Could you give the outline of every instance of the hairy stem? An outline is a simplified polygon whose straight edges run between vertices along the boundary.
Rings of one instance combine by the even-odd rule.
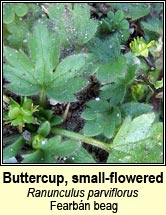
[[[82,142],[84,142],[97,147],[102,149],[108,152],[109,152],[110,145],[107,144],[107,143],[97,140],[96,139],[87,137],[78,133],[76,133],[72,131],[65,130],[60,128],[55,128],[51,130],[53,131],[52,132],[55,134],[64,136],[68,137],[72,139],[78,140]]]

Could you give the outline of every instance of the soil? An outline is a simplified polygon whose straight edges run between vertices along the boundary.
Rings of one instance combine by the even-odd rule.
[[[85,122],[81,117],[81,115],[86,106],[86,103],[90,100],[95,98],[99,96],[99,91],[100,85],[98,81],[92,76],[91,76],[89,80],[90,82],[88,86],[77,94],[76,96],[78,100],[79,101],[70,103],[69,111],[66,119],[62,125],[62,128],[69,130],[71,130],[77,132],[81,132],[82,129],[85,123]],[[92,154],[98,163],[105,162],[106,162],[108,155],[109,154],[105,151],[89,145],[84,143],[83,144],[84,148]],[[56,115],[63,114],[64,114],[67,105],[59,104],[54,106],[53,105],[52,109]]]

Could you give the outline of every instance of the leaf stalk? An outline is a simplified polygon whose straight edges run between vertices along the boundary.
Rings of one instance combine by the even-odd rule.
[[[95,139],[93,138],[87,137],[83,135],[76,133],[72,131],[70,131],[63,129],[59,128],[55,128],[51,130],[53,131],[52,132],[57,135],[60,135],[73,139],[83,142],[84,142],[93,146],[95,146],[104,150],[108,152],[110,151],[109,148],[110,150],[110,145],[107,145],[109,144]]]

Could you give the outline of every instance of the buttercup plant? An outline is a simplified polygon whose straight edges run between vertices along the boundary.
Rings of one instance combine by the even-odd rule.
[[[40,95],[40,105],[44,106],[46,103],[46,96],[59,101],[64,102],[75,100],[74,94],[86,85],[87,81],[81,77],[81,70],[85,64],[88,58],[88,54],[83,53],[69,56],[59,63],[60,52],[59,41],[56,35],[50,34],[49,33],[46,26],[40,23],[36,23],[33,33],[29,36],[29,50],[30,58],[21,50],[16,50],[6,46],[4,49],[5,56],[8,63],[4,67],[4,74],[6,78],[11,82],[6,85],[7,88],[18,95],[27,96],[33,95],[39,93]],[[61,93],[59,93],[59,89],[61,89]],[[77,62],[77,64],[73,63]]]
[[[112,11],[108,13],[106,18],[102,21],[109,31],[109,35],[104,36],[100,35],[100,28],[98,32],[97,26],[102,27],[100,21],[94,20],[90,18],[90,8],[88,4],[59,3],[42,5],[47,16],[35,22],[33,28],[27,36],[26,41],[27,46],[25,50],[11,48],[10,44],[6,43],[4,49],[4,77],[8,81],[4,86],[11,92],[22,98],[20,103],[11,98],[7,113],[5,119],[13,125],[19,128],[20,134],[5,138],[5,146],[3,152],[3,156],[4,162],[35,163],[92,163],[101,162],[98,158],[90,153],[90,149],[106,155],[103,162],[108,163],[162,163],[162,123],[159,119],[159,114],[154,113],[150,100],[146,101],[146,92],[142,86],[149,90],[146,83],[139,79],[138,74],[143,72],[143,68],[141,58],[138,63],[137,56],[147,57],[149,53],[149,48],[154,44],[153,40],[147,44],[143,38],[138,37],[129,43],[129,48],[123,50],[121,45],[128,42],[130,23],[133,20],[142,18],[150,12],[149,8],[134,15],[132,12],[133,7],[128,4],[125,6],[130,9],[128,14],[119,4],[114,4],[110,3]],[[99,87],[97,94],[89,101],[84,102],[84,107],[81,116],[85,123],[80,132],[76,132],[62,128],[68,119],[68,111],[73,111],[70,108],[77,100],[76,94],[81,90],[85,91],[90,79],[89,75],[97,80]],[[50,100],[62,103],[66,107],[65,116],[57,116],[51,108]],[[70,45],[76,49],[66,56],[62,51]],[[159,67],[155,70],[156,76],[151,76],[151,83],[158,83],[158,79]],[[15,160],[18,154],[20,158],[19,162]],[[144,8],[141,3],[140,9]],[[146,67],[144,71],[148,74]]]

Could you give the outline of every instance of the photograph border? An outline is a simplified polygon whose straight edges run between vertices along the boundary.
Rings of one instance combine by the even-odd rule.
[[[53,164],[49,163],[43,164],[36,164],[38,163],[31,164],[27,163],[27,164],[16,163],[12,164],[13,163],[7,164],[9,163],[3,163],[3,113],[3,3],[64,3],[66,2],[58,1],[1,1],[1,63],[1,112],[1,162],[0,166],[19,166],[17,167],[24,166],[166,166],[165,160],[165,152],[166,148],[165,143],[165,1],[151,1],[147,3],[163,3],[163,18],[164,16],[163,23],[163,70],[164,78],[163,76],[164,81],[163,92],[164,90],[163,101],[164,120],[163,125],[163,163],[130,163],[123,163],[125,164],[119,163],[97,163],[93,164],[91,163],[65,164],[61,163]],[[137,3],[148,2],[146,1],[136,1],[138,2],[132,1],[117,1],[120,3]],[[93,1],[88,2],[86,1],[73,1],[76,3],[92,3],[96,1]],[[106,2],[104,1],[99,1],[95,3],[104,3]],[[68,1],[65,3],[69,3],[72,1]],[[105,1],[108,3],[109,3],[109,1]]]

